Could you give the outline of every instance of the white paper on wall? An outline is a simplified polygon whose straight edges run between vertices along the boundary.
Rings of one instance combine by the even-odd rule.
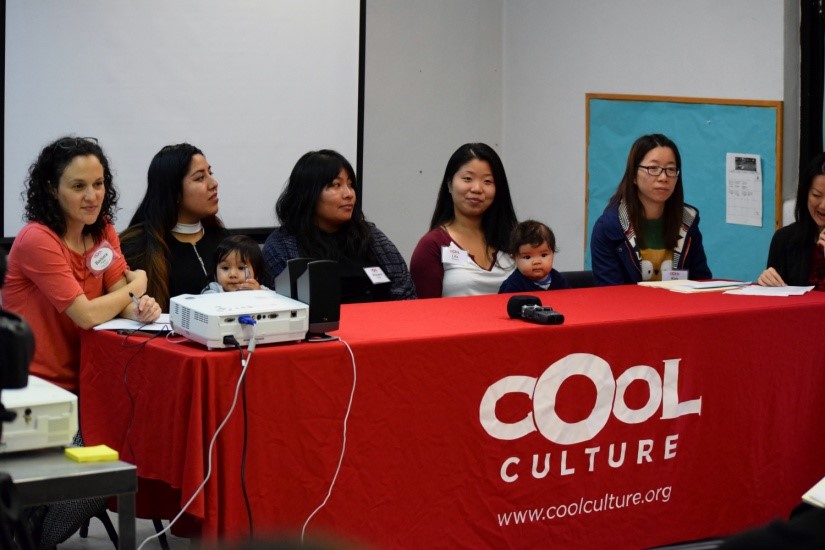
[[[727,153],[726,158],[726,223],[762,227],[762,183],[761,160],[760,155],[733,153]]]

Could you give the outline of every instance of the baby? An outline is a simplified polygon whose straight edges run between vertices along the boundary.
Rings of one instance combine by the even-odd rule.
[[[242,235],[235,235],[223,239],[216,249],[215,281],[210,283],[202,292],[202,294],[247,290],[268,289],[257,281],[265,274],[264,262],[260,247],[252,238]]]
[[[532,220],[528,220],[518,224],[511,234],[509,251],[516,263],[516,269],[501,285],[499,293],[525,292],[530,291],[564,289],[571,287],[559,272],[553,268],[554,255],[557,251],[555,237],[551,229],[542,223]]]

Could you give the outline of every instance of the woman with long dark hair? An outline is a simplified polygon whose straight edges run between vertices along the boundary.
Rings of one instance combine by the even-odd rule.
[[[809,162],[805,178],[798,186],[795,210],[795,222],[776,231],[771,241],[766,268],[758,278],[758,284],[765,286],[805,286],[814,285],[816,290],[825,290],[825,153],[820,153]]]
[[[517,222],[505,171],[499,155],[489,146],[483,143],[467,143],[458,148],[449,159],[441,182],[429,231],[419,241],[412,255],[410,267],[418,296],[424,298],[486,294],[495,294],[515,267],[513,259],[508,253],[510,235]]]
[[[218,216],[218,183],[202,151],[190,143],[164,146],[152,159],[147,176],[147,190],[128,227],[120,236],[123,251],[129,265],[146,271],[148,278],[148,291],[158,302],[165,312],[169,310],[169,298],[182,294],[198,294],[214,278],[214,250],[228,234]]]
[[[591,236],[591,252],[592,268],[597,286],[631,284],[649,280],[661,280],[661,271],[684,271],[687,279],[707,279],[712,277],[705,254],[699,229],[699,211],[684,202],[681,159],[677,145],[663,134],[650,134],[638,138],[631,147],[622,179],[604,212],[595,223]]]
[[[298,160],[291,173],[287,184],[277,201],[276,212],[281,225],[268,236],[263,248],[264,259],[270,277],[277,277],[286,267],[288,260],[299,257],[338,261],[341,275],[341,303],[397,300],[415,298],[416,294],[405,261],[391,241],[373,224],[365,219],[359,199],[360,186],[351,164],[338,152],[331,150],[320,150],[306,153]]]

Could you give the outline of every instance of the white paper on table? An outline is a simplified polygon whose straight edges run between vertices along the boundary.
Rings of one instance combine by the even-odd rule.
[[[762,182],[761,159],[759,155],[734,153],[727,153],[726,160],[726,223],[762,227]]]
[[[825,508],[825,478],[823,478],[818,482],[802,496],[802,500],[808,504],[822,508]]]
[[[686,281],[684,286],[694,289],[708,289],[732,286],[737,286],[742,287],[750,284],[750,282],[733,280],[710,280],[708,281]]]
[[[813,286],[791,286],[771,287],[756,285],[749,286],[734,290],[726,291],[725,294],[732,294],[756,296],[783,296],[802,295],[813,289]]]
[[[139,330],[149,332],[171,331],[171,323],[169,313],[162,313],[160,317],[153,323],[144,323],[134,320],[117,317],[94,327],[94,330]]]
[[[659,288],[664,288],[673,291],[682,293],[721,292],[727,289],[731,289],[751,284],[749,282],[726,280],[696,281],[687,279],[683,280],[674,280],[664,281],[645,281],[637,283],[638,285]]]

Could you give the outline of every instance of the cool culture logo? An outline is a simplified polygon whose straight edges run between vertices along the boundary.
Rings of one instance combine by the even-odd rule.
[[[576,445],[593,439],[604,429],[611,417],[624,424],[640,424],[652,418],[661,407],[660,420],[674,419],[685,415],[701,413],[701,397],[680,402],[678,393],[679,359],[663,359],[663,377],[653,367],[646,365],[632,366],[615,378],[610,366],[603,358],[587,353],[574,353],[551,364],[538,378],[518,375],[505,377],[488,387],[480,402],[479,417],[482,427],[493,438],[505,441],[513,441],[538,432],[550,442],[566,446]],[[594,406],[586,417],[576,422],[567,422],[556,413],[556,399],[562,385],[572,376],[585,376],[597,390]],[[672,434],[658,448],[652,439],[641,439],[636,445],[635,459],[636,463],[649,462],[659,455],[665,460],[675,457],[678,434]],[[522,418],[511,422],[502,421],[496,414],[496,406],[506,395],[515,393],[526,394],[532,401],[532,410]],[[515,482],[526,468],[521,466],[522,457],[509,457],[502,463],[500,474],[504,482]],[[647,384],[649,397],[641,406],[634,408],[626,402],[626,393],[630,385],[637,381]],[[606,453],[607,463],[614,468],[622,466],[626,460],[627,442],[611,443]],[[532,455],[532,477],[537,478],[545,477],[551,469],[551,453]],[[588,471],[594,471],[598,464],[604,464],[601,446],[585,448],[582,452],[587,455]],[[576,469],[568,465],[568,449],[563,449],[557,461],[559,475],[572,475]]]

